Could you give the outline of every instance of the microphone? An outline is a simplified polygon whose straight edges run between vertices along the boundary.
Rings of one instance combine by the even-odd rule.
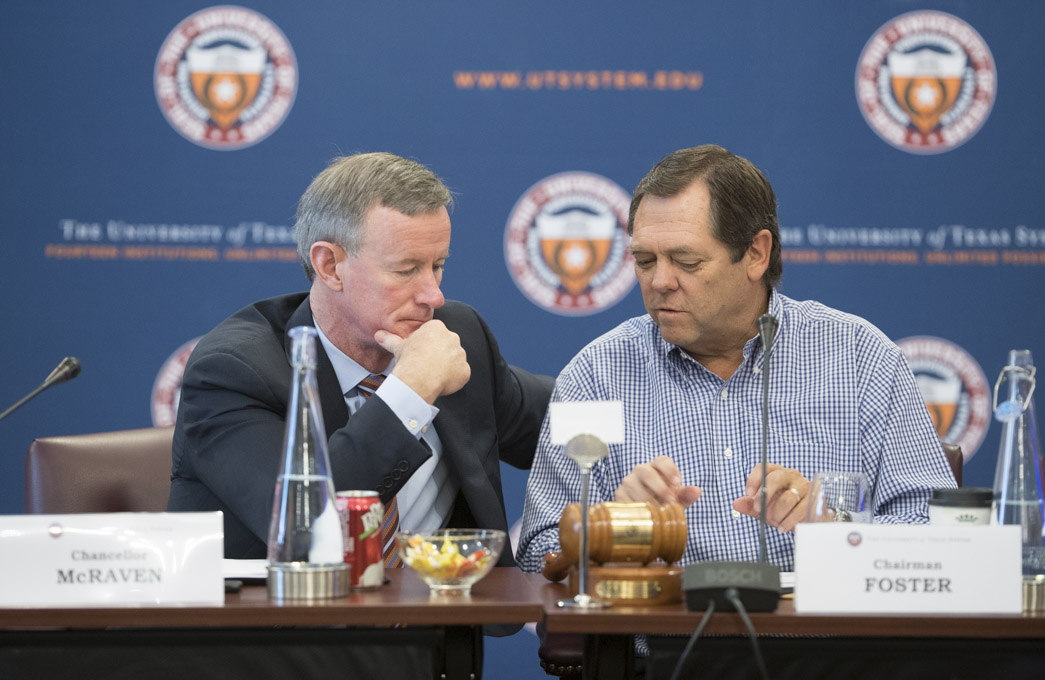
[[[779,325],[776,317],[769,313],[765,313],[758,318],[756,322],[760,337],[764,346],[764,351],[767,355],[771,350]]]
[[[770,372],[770,362],[772,354],[773,344],[779,325],[777,320],[772,314],[766,313],[757,318],[757,326],[763,346],[763,388],[762,411],[761,466],[760,517],[760,562],[767,563],[766,523],[765,519],[767,498],[765,483],[767,472],[768,444],[768,411]]]
[[[65,358],[59,363],[42,384],[6,410],[0,416],[0,420],[19,408],[43,391],[55,385],[65,382],[74,378],[80,373],[81,367],[80,362],[74,357],[69,356]]]
[[[687,565],[683,575],[686,608],[692,611],[702,611],[713,608],[728,611],[741,611],[766,612],[775,611],[780,597],[780,572],[778,567],[768,562],[766,538],[766,486],[768,447],[768,401],[770,378],[770,362],[773,351],[773,344],[779,324],[773,315],[766,313],[758,318],[757,326],[763,345],[763,383],[761,449],[761,509],[759,517],[759,561],[755,563],[738,561],[712,561]]]

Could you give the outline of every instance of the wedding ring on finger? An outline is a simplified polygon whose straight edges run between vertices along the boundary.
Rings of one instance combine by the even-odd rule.
[[[790,492],[794,495],[796,499],[796,503],[801,502],[802,498],[802,497],[800,493],[797,489],[793,487],[789,487],[788,490]]]

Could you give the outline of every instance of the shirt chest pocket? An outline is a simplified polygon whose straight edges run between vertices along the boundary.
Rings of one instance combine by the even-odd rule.
[[[844,469],[847,452],[851,453],[852,464],[859,467],[859,455],[854,441],[850,447],[850,430],[856,431],[847,421],[843,412],[827,400],[804,394],[792,392],[785,398],[772,398],[769,405],[767,462],[798,470],[808,477],[819,471],[831,469]],[[745,452],[757,461],[761,460],[762,430],[762,411],[761,394],[750,394],[732,413],[735,419],[734,434],[743,440]]]

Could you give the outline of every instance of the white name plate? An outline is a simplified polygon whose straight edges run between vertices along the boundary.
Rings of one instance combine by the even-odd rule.
[[[795,610],[802,613],[1022,613],[1022,547],[1019,527],[1009,526],[982,527],[833,523],[803,524],[796,526],[795,565]]]
[[[130,513],[0,516],[0,606],[104,606],[134,604],[224,604],[223,555],[223,517],[221,512],[195,513]]]
[[[579,402],[553,402],[549,404],[549,428],[550,442],[554,445],[567,445],[574,436],[586,434],[597,436],[604,444],[624,443],[624,424],[623,401],[581,401]]]

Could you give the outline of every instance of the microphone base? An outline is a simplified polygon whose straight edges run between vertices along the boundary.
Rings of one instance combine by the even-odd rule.
[[[739,598],[747,612],[771,612],[776,610],[781,594],[779,567],[773,564],[732,561],[711,561],[686,565],[683,577],[683,586],[686,608],[691,611],[706,611],[709,601],[714,601],[715,611],[737,611],[725,594],[727,588],[734,588],[739,594]]]

